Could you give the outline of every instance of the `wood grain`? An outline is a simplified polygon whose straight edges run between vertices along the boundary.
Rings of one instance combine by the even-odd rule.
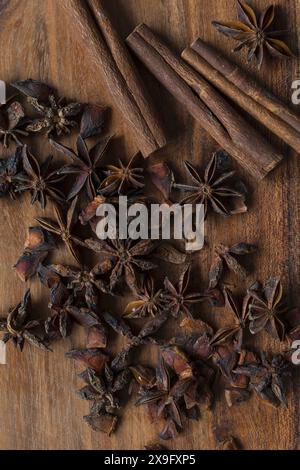
[[[66,351],[83,344],[84,336],[79,330],[72,338],[56,344],[53,353],[45,354],[27,346],[21,355],[10,346],[7,350],[7,365],[0,365],[1,398],[0,403],[0,449],[142,449],[145,444],[155,439],[159,426],[149,424],[145,411],[141,408],[128,407],[116,434],[109,438],[91,431],[81,419],[89,407],[75,395],[75,390],[81,385],[75,374],[80,370],[63,356]],[[273,140],[285,157],[285,161],[265,180],[257,184],[238,168],[250,190],[249,213],[228,220],[212,217],[206,225],[207,246],[198,254],[194,254],[194,288],[205,287],[214,242],[234,243],[242,240],[259,244],[259,253],[251,261],[252,272],[245,285],[257,278],[263,280],[271,274],[282,275],[285,287],[293,304],[300,304],[300,246],[299,237],[300,215],[300,157],[277,140]],[[113,106],[106,88],[98,85],[84,45],[76,43],[74,31],[60,7],[61,0],[9,0],[0,2],[0,41],[2,48],[0,59],[0,79],[8,81],[23,79],[30,77],[43,80],[58,88],[61,95],[83,101],[96,102]],[[299,449],[300,421],[299,393],[300,377],[296,371],[290,388],[288,409],[273,410],[253,397],[247,403],[229,410],[221,393],[213,410],[202,414],[200,421],[192,424],[174,441],[167,444],[170,449],[216,449],[219,437],[234,435],[245,449]],[[105,4],[118,31],[124,39],[138,23],[145,22],[159,34],[179,53],[199,35],[229,55],[233,44],[211,28],[211,20],[221,21],[235,17],[235,0],[118,0],[110,1],[106,0]],[[154,160],[164,159],[172,164],[176,173],[185,177],[183,162],[186,158],[198,165],[203,165],[216,145],[198,125],[143,68],[139,67],[157,105],[164,103],[160,110],[170,137],[170,144],[158,153]],[[1,199],[0,252],[0,314],[5,313],[9,307],[20,300],[24,287],[14,274],[12,267],[22,249],[26,229],[42,211],[37,207],[30,208],[28,198],[23,198],[20,203]],[[234,56],[235,61],[289,104],[292,81],[298,78],[299,58],[288,62],[267,61],[261,72],[246,64],[244,54]],[[297,52],[300,18],[300,6],[298,0],[273,0],[280,13],[280,29],[290,29],[293,33],[288,40],[292,49]],[[111,155],[128,157],[137,150],[119,113],[113,107],[108,131],[113,131],[117,138]],[[32,290],[34,308],[37,313],[47,317],[46,292],[35,280],[28,283]],[[202,306],[198,313],[214,326],[224,324],[229,312],[205,310]],[[263,334],[254,341],[268,350],[278,351],[278,344]],[[32,149],[45,157],[51,150],[45,140]],[[141,351],[141,360],[147,363],[150,357],[155,360],[157,351]],[[62,248],[56,255],[55,261],[72,262]],[[254,6],[264,9],[270,0],[251,1]],[[162,264],[161,277],[167,267]],[[172,270],[172,278],[176,279],[176,272]]]

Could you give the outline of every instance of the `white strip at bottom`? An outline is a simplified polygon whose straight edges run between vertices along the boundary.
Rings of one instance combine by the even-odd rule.
[[[6,344],[2,341],[0,339],[0,364],[5,365],[6,363]]]

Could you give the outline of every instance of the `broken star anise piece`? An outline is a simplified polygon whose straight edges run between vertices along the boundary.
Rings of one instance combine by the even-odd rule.
[[[80,134],[83,139],[87,139],[88,138],[96,135],[102,132],[104,125],[106,117],[107,112],[107,108],[99,105],[94,105],[88,104],[90,105],[85,105],[83,113],[81,118],[80,129]]]
[[[214,289],[218,284],[221,279],[224,269],[225,264],[231,272],[232,270],[239,278],[244,279],[247,277],[247,272],[244,267],[240,265],[240,264],[235,257],[236,256],[246,255],[254,253],[257,249],[255,245],[242,242],[231,246],[227,246],[223,244],[217,244],[214,250],[215,254],[209,273],[209,288]]]
[[[16,151],[11,156],[6,159],[0,159],[0,197],[8,195],[14,200],[18,187],[18,183],[16,179],[22,168],[22,147],[17,147]]]
[[[73,359],[83,366],[90,368],[99,373],[103,371],[105,367],[105,364],[109,361],[109,357],[105,354],[98,348],[93,348],[89,349],[74,349],[69,351],[65,354],[67,358]]]
[[[277,355],[270,357],[263,353],[261,353],[261,363],[250,363],[237,367],[234,371],[235,374],[241,374],[250,378],[250,385],[263,400],[269,404],[276,407],[281,404],[287,407],[287,402],[283,378],[290,374],[290,364],[284,360],[284,359],[281,355]]]
[[[24,250],[22,254],[14,266],[16,272],[20,279],[24,282],[35,275],[41,264],[45,259],[50,251],[55,248],[55,244],[51,234],[44,230],[40,227],[29,227],[27,237],[24,246]]]
[[[248,49],[247,59],[249,63],[255,56],[258,66],[260,70],[264,57],[266,51],[273,56],[281,58],[285,58],[294,56],[284,41],[277,39],[277,38],[287,32],[278,30],[272,31],[270,28],[275,18],[275,6],[271,5],[264,10],[259,17],[256,14],[250,5],[245,2],[237,0],[238,20],[226,22],[221,22],[213,21],[212,23],[217,30],[225,35],[238,41],[238,45],[234,48],[234,52],[238,51],[244,48]]]
[[[69,133],[71,128],[77,127],[77,123],[73,118],[77,116],[81,111],[83,105],[75,102],[66,104],[62,98],[56,98],[54,90],[47,85],[32,79],[22,81],[14,82],[11,85],[27,96],[27,101],[41,116],[26,126],[26,131],[35,132],[40,132],[46,130],[47,135],[51,135],[56,134],[57,136]]]
[[[5,343],[11,340],[16,347],[18,347],[22,352],[25,341],[45,351],[51,351],[46,340],[37,335],[35,331],[42,323],[38,320],[28,320],[31,303],[31,299],[30,290],[28,289],[25,293],[21,302],[14,308],[9,311],[7,318],[0,318],[0,329],[5,332],[2,340]]]
[[[0,106],[0,140],[5,148],[9,147],[10,141],[13,141],[19,146],[23,145],[19,137],[28,136],[28,132],[23,129],[23,122],[25,117],[25,113],[23,107],[17,100],[10,103],[9,99],[7,104]]]
[[[100,255],[100,257],[111,261],[111,265],[107,271],[107,274],[109,271],[109,278],[110,290],[112,291],[123,275],[129,288],[135,292],[136,288],[136,270],[142,271],[147,271],[156,267],[156,265],[143,258],[152,252],[156,245],[151,239],[140,240],[134,243],[134,241],[130,239],[113,239],[105,241],[103,240],[87,239],[85,242],[86,246]]]
[[[84,190],[91,201],[96,195],[96,190],[100,184],[100,179],[98,172],[100,166],[100,162],[109,144],[111,137],[106,137],[89,150],[83,138],[79,135],[77,138],[77,154],[71,149],[53,140],[50,141],[54,148],[65,155],[72,160],[72,163],[64,166],[58,171],[58,175],[74,175],[76,178],[67,198],[68,200],[72,199]]]
[[[224,293],[226,301],[226,305],[231,311],[235,317],[235,323],[221,328],[217,331],[211,340],[211,345],[215,347],[216,346],[225,343],[229,342],[233,342],[234,348],[236,351],[240,352],[242,347],[243,339],[243,334],[246,327],[249,313],[249,307],[251,299],[250,293],[247,293],[243,300],[242,307],[240,307],[234,298],[233,294],[229,289],[225,287],[224,289]]]
[[[170,193],[173,187],[174,177],[173,173],[169,167],[166,162],[159,162],[161,163],[156,163],[148,166],[147,171],[153,184],[161,193],[166,201],[169,199]]]
[[[170,312],[173,317],[178,318],[181,314],[185,316],[192,316],[190,309],[192,305],[203,301],[204,300],[203,296],[199,293],[187,293],[187,291],[189,286],[191,266],[187,264],[184,269],[179,278],[179,280],[176,286],[173,285],[170,280],[166,277],[164,281],[164,285],[165,291],[163,296],[163,300],[166,308],[168,308]]]
[[[166,306],[163,305],[164,301],[164,291],[161,289],[156,289],[154,283],[153,277],[149,275],[143,280],[141,286],[136,289],[136,299],[128,303],[124,311],[124,316],[128,318],[141,318],[147,316],[154,316]]]
[[[68,279],[68,288],[70,288],[76,298],[83,298],[88,308],[95,310],[97,307],[99,297],[98,292],[107,292],[107,290],[104,281],[99,276],[105,272],[107,261],[103,265],[97,264],[91,271],[84,268],[78,269],[67,266],[59,265],[52,265],[51,269],[62,277]]]
[[[249,305],[249,328],[251,333],[255,334],[265,329],[273,338],[283,341],[285,336],[285,326],[282,320],[280,319],[281,315],[287,312],[288,308],[284,301],[282,284],[280,278],[276,277],[270,277],[265,283],[263,287],[256,284],[249,289],[249,293],[251,297],[251,301]]]
[[[65,195],[57,186],[64,178],[64,176],[58,176],[56,171],[50,170],[50,166],[53,158],[51,155],[40,165],[36,158],[27,151],[27,146],[23,146],[22,151],[23,164],[24,172],[16,175],[14,179],[18,184],[18,192],[30,191],[32,196],[31,200],[31,204],[34,204],[37,200],[40,204],[42,209],[46,208],[47,197],[61,204],[65,203]]]
[[[122,194],[129,189],[140,189],[144,187],[144,183],[143,168],[132,167],[134,161],[138,154],[135,154],[130,160],[126,166],[120,159],[119,162],[119,166],[113,165],[107,165],[104,169],[105,179],[101,183],[98,189],[99,194],[107,195],[118,194]]]
[[[76,215],[77,197],[72,202],[70,207],[65,217],[62,212],[58,207],[59,206],[54,205],[54,210],[56,218],[56,222],[48,218],[36,218],[37,222],[46,230],[53,233],[59,237],[65,244],[67,246],[68,250],[76,261],[81,264],[75,245],[83,245],[83,243],[78,237],[73,234],[73,229],[76,222]]]
[[[179,202],[182,204],[204,204],[204,215],[206,219],[209,207],[218,214],[227,217],[236,213],[244,212],[248,209],[244,204],[236,209],[234,205],[237,199],[244,201],[245,194],[236,189],[233,183],[229,184],[235,173],[234,171],[219,171],[220,166],[219,161],[222,158],[224,151],[214,152],[205,170],[203,177],[195,167],[190,162],[185,161],[186,168],[194,184],[181,184],[173,183],[173,188],[190,193]]]

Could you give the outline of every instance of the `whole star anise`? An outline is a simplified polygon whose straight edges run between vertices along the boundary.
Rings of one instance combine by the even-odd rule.
[[[180,204],[204,204],[204,214],[206,218],[209,206],[215,212],[226,217],[236,213],[244,212],[248,209],[243,203],[245,195],[244,193],[234,188],[234,185],[227,185],[236,172],[228,171],[223,172],[219,169],[221,165],[220,162],[223,156],[223,151],[213,153],[202,177],[199,171],[189,162],[185,160],[185,165],[188,172],[194,183],[195,184],[183,184],[173,183],[172,187],[179,190],[190,193],[190,194],[181,199]],[[235,207],[236,198],[241,199],[242,205]]]
[[[268,333],[276,339],[283,340],[285,336],[285,326],[283,322],[280,318],[282,314],[286,313],[288,309],[283,297],[283,289],[281,281],[279,277],[270,277],[262,287],[257,284],[249,288],[249,293],[251,296],[251,301],[249,307],[249,318],[250,322],[249,327],[251,333],[255,334],[265,329]]]
[[[157,265],[143,258],[155,250],[156,245],[151,239],[141,240],[134,243],[134,241],[130,239],[123,240],[121,239],[113,239],[105,241],[103,240],[87,239],[85,242],[87,247],[100,255],[100,257],[111,261],[111,265],[108,270],[109,274],[109,280],[110,290],[112,291],[123,275],[126,282],[133,292],[136,290],[136,271],[147,271],[155,268]]]
[[[136,288],[136,299],[128,303],[125,309],[124,314],[127,318],[141,318],[149,315],[154,317],[161,309],[165,308],[164,304],[164,294],[162,289],[156,289],[152,276],[147,276],[143,281],[140,287]]]
[[[17,147],[16,152],[6,159],[0,159],[0,197],[7,195],[7,194],[13,199],[15,198],[16,192],[18,185],[16,178],[22,168],[22,147]]]
[[[25,342],[26,341],[35,346],[46,351],[50,351],[47,341],[39,336],[35,331],[41,325],[41,321],[37,320],[28,320],[31,303],[31,296],[29,288],[24,294],[22,301],[14,308],[9,311],[7,318],[0,318],[0,330],[4,331],[5,333],[2,339],[5,343],[11,340],[16,347],[18,347],[22,352]]]
[[[235,256],[247,255],[254,253],[257,249],[255,245],[247,243],[241,242],[231,246],[227,246],[223,244],[217,244],[214,249],[215,254],[209,273],[209,288],[214,289],[218,284],[222,277],[224,270],[225,264],[229,270],[234,272],[239,278],[244,279],[247,277],[248,273],[244,267],[238,262]]]
[[[70,128],[77,126],[77,122],[72,119],[80,113],[82,106],[80,103],[74,103],[64,104],[63,99],[56,99],[54,90],[46,84],[31,79],[22,81],[14,82],[11,84],[22,93],[26,95],[28,103],[42,116],[34,120],[26,126],[26,131],[37,132],[46,130],[47,135],[54,134],[58,135],[70,133]]]
[[[229,288],[224,287],[224,293],[227,307],[231,310],[235,317],[235,323],[221,328],[217,331],[211,340],[211,345],[215,346],[232,341],[236,351],[241,351],[243,340],[243,334],[246,327],[249,311],[249,306],[251,298],[250,293],[247,293],[243,300],[242,307],[239,306],[234,297],[232,293]]]
[[[259,17],[255,13],[248,3],[237,0],[238,17],[238,21],[222,22],[213,21],[212,23],[217,30],[227,36],[239,41],[238,45],[234,48],[234,52],[238,51],[244,48],[248,49],[247,58],[249,62],[255,57],[257,61],[259,70],[263,61],[265,50],[273,56],[281,58],[284,57],[289,57],[293,55],[289,48],[284,41],[277,39],[278,36],[282,36],[287,31],[270,31],[269,29],[274,21],[275,17],[275,8],[272,4],[264,10]]]
[[[81,264],[76,247],[76,246],[81,245],[82,247],[83,243],[73,232],[74,226],[77,220],[76,216],[77,196],[72,202],[65,216],[58,206],[54,205],[54,210],[56,218],[56,222],[48,218],[36,218],[37,222],[46,230],[55,234],[64,242],[70,253],[77,262],[79,264]]]
[[[281,355],[277,355],[270,357],[263,353],[261,353],[261,363],[250,363],[237,367],[234,371],[235,374],[241,374],[250,378],[250,385],[263,400],[274,406],[278,406],[281,404],[287,407],[287,402],[284,384],[283,380],[285,376],[289,375],[290,364],[284,360],[284,359]]]
[[[105,260],[102,264],[100,263],[95,266],[92,270],[84,269],[78,269],[67,266],[59,265],[52,265],[51,269],[62,277],[68,279],[68,288],[70,288],[76,298],[83,297],[88,307],[93,310],[96,310],[98,302],[98,291],[107,292],[106,286],[104,282],[100,277],[107,269],[107,265],[111,263]]]
[[[24,172],[16,175],[14,179],[18,184],[18,192],[30,191],[32,196],[31,200],[31,204],[34,204],[37,200],[40,204],[42,209],[46,208],[47,197],[61,204],[65,202],[65,195],[57,186],[64,178],[64,176],[58,176],[56,171],[51,171],[50,167],[53,157],[51,155],[40,165],[36,158],[27,151],[27,146],[23,146],[22,151],[23,164]]]
[[[177,318],[182,314],[186,316],[192,316],[190,309],[192,305],[200,302],[204,300],[203,296],[199,293],[187,293],[189,285],[190,279],[190,273],[191,269],[190,265],[186,265],[184,269],[180,276],[178,283],[175,287],[166,276],[164,283],[165,292],[163,296],[164,306],[170,311],[171,315]]]
[[[153,375],[147,369],[146,378],[143,369],[136,369],[132,371],[135,378],[140,386],[138,399],[135,405],[147,405],[149,413],[153,421],[159,418],[165,420],[165,425],[159,435],[161,439],[165,440],[174,438],[183,427],[184,422],[184,418],[191,419],[199,419],[199,405],[205,401],[210,401],[211,395],[209,389],[212,376],[212,369],[199,362],[190,363],[188,357],[179,348],[172,346],[167,346],[161,349],[161,355],[156,370],[156,380],[153,382]]]
[[[98,192],[104,195],[118,194],[122,194],[130,188],[133,189],[140,189],[144,187],[143,178],[144,180],[143,172],[143,168],[138,168],[132,167],[134,161],[138,154],[135,154],[130,160],[127,165],[124,165],[120,159],[119,162],[119,167],[115,165],[107,165],[104,170],[105,178],[101,183]]]
[[[11,140],[15,142],[19,146],[23,145],[21,141],[20,142],[20,137],[24,136],[28,136],[28,132],[23,129],[23,122],[25,117],[25,113],[23,107],[17,100],[10,103],[9,99],[7,104],[0,106],[0,140],[6,149],[9,145]]]
[[[145,389],[141,388],[139,392],[139,397],[136,402],[136,406],[147,405],[150,412],[150,409],[156,419],[162,417],[165,421],[165,425],[160,434],[160,438],[165,440],[176,437],[178,433],[178,429],[182,428],[183,424],[182,419],[182,415],[179,402],[182,399],[190,384],[190,379],[176,379],[171,382],[171,378],[165,362],[161,355],[156,370],[156,379],[155,386],[150,389]]]
[[[114,359],[109,361],[108,357],[98,353],[99,359],[96,364],[96,369],[92,365],[82,372],[79,376],[87,384],[77,392],[80,397],[91,402],[90,413],[82,419],[95,431],[103,432],[109,435],[114,432],[118,421],[118,417],[116,413],[120,407],[120,402],[119,393],[128,386],[131,375],[131,373],[127,365],[121,371],[117,370],[113,367]],[[92,350],[81,350],[67,353],[67,357],[79,360],[84,363],[89,364],[93,364],[93,360],[87,360],[88,357],[92,358],[96,354],[92,354]]]
[[[100,162],[109,144],[111,137],[105,138],[96,144],[92,149],[88,150],[87,146],[80,134],[77,139],[77,154],[71,149],[53,140],[50,141],[54,148],[68,157],[72,160],[72,164],[63,166],[58,172],[59,175],[66,175],[70,174],[75,176],[76,178],[67,198],[68,200],[72,199],[84,190],[91,201],[96,195],[96,190],[100,184],[100,179],[98,172],[100,166]]]

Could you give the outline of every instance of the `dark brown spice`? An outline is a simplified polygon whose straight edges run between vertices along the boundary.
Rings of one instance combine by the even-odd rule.
[[[28,191],[32,194],[31,204],[34,204],[37,200],[40,204],[42,209],[46,208],[47,197],[58,203],[63,204],[65,201],[65,194],[58,188],[58,184],[62,182],[65,176],[58,176],[57,171],[50,170],[51,163],[53,159],[51,155],[40,165],[37,159],[27,150],[27,146],[23,146],[22,151],[22,155],[24,172],[16,175],[14,179],[18,184],[18,191],[23,192]]]
[[[46,258],[49,252],[55,249],[55,244],[51,234],[44,230],[40,227],[29,227],[27,237],[24,246],[24,250],[22,254],[14,266],[14,268],[17,274],[22,281],[25,282],[36,274],[41,264]]]
[[[127,284],[134,292],[136,289],[136,271],[147,271],[155,268],[157,265],[143,258],[153,252],[156,245],[151,239],[140,240],[134,243],[133,240],[128,239],[124,240],[120,239],[113,239],[108,241],[91,239],[85,240],[86,246],[98,254],[102,260],[104,257],[108,262],[108,260],[112,263],[106,267],[108,267],[107,273],[109,273],[109,286],[111,291],[113,290],[117,283],[123,275]]]
[[[25,112],[21,104],[17,101],[10,102],[13,100],[8,99],[8,103],[4,105],[0,106],[0,140],[5,148],[9,147],[11,140],[17,145],[22,146],[21,137],[28,136],[28,132],[25,131],[23,125],[25,118]]]
[[[249,288],[249,293],[251,297],[251,302],[249,306],[249,318],[250,322],[249,327],[251,333],[255,334],[265,329],[273,337],[282,341],[285,337],[285,325],[280,316],[284,314],[289,310],[283,298],[283,287],[280,278],[276,277],[270,277],[265,283],[263,287],[256,283]]]
[[[22,147],[18,147],[15,151],[11,156],[6,159],[0,159],[0,197],[8,195],[13,199],[15,199],[18,188],[18,184],[17,177],[22,169]]]
[[[209,273],[209,288],[213,289],[217,286],[220,281],[222,277],[225,265],[227,266],[230,271],[232,271],[242,280],[246,278],[248,273],[244,267],[240,265],[235,256],[247,255],[255,252],[257,248],[252,244],[242,242],[231,246],[227,246],[221,243],[215,246],[215,254]]]
[[[186,168],[194,184],[183,184],[173,183],[173,188],[189,193],[191,193],[180,200],[181,204],[204,204],[204,215],[206,219],[209,208],[221,215],[227,217],[234,214],[247,211],[247,208],[244,204],[245,194],[239,190],[235,189],[233,185],[229,185],[229,180],[231,180],[235,173],[234,171],[220,171],[221,162],[223,158],[223,150],[213,154],[208,164],[202,177],[197,169],[189,162],[185,161]],[[238,206],[234,206],[236,198],[241,199],[242,204]]]
[[[59,169],[58,174],[61,175],[75,175],[75,181],[67,197],[68,200],[71,200],[83,191],[84,191],[90,202],[96,195],[96,190],[100,185],[101,180],[98,174],[101,159],[102,159],[112,137],[106,137],[89,150],[83,138],[79,135],[76,142],[77,150],[77,154],[71,149],[53,140],[50,141],[54,148],[72,160],[72,164],[66,165]]]
[[[6,319],[2,318],[0,320],[0,330],[5,332],[1,340],[5,343],[12,341],[14,345],[22,351],[24,346],[25,341],[45,351],[51,351],[46,339],[39,336],[36,332],[41,324],[41,320],[29,320],[30,309],[31,305],[31,296],[29,288],[24,294],[22,301],[14,308],[9,310],[8,315]]]
[[[82,107],[81,103],[74,103],[64,104],[62,99],[57,99],[53,89],[47,85],[31,79],[15,82],[11,84],[22,93],[26,95],[28,103],[42,116],[34,120],[26,126],[26,131],[35,132],[40,132],[46,130],[47,135],[58,135],[70,133],[70,129],[76,127],[77,123],[73,118],[77,116],[81,111]]]
[[[124,165],[120,159],[119,162],[119,166],[113,165],[108,165],[104,168],[104,172],[105,178],[101,183],[98,189],[99,194],[105,195],[122,194],[126,193],[130,188],[135,189],[140,189],[145,186],[143,182],[144,178],[143,174],[144,168],[132,167],[133,163],[136,158],[138,154],[135,154],[130,160],[127,165]]]
[[[78,197],[76,197],[72,202],[65,216],[62,211],[58,206],[54,205],[54,210],[56,218],[56,222],[48,218],[36,218],[37,222],[46,230],[58,236],[65,244],[68,250],[78,264],[81,264],[78,253],[76,247],[85,245],[82,240],[73,233],[74,227],[77,220],[77,211],[76,213]]]
[[[221,22],[213,21],[212,23],[218,31],[229,37],[239,41],[238,45],[234,48],[234,52],[238,51],[244,48],[248,49],[247,58],[249,62],[256,58],[258,67],[260,70],[264,57],[266,51],[273,56],[279,58],[285,58],[294,56],[284,41],[277,39],[278,36],[282,36],[287,31],[271,31],[270,28],[275,18],[275,6],[271,5],[264,10],[258,18],[252,7],[247,3],[239,0],[237,1],[238,17],[237,21]]]

